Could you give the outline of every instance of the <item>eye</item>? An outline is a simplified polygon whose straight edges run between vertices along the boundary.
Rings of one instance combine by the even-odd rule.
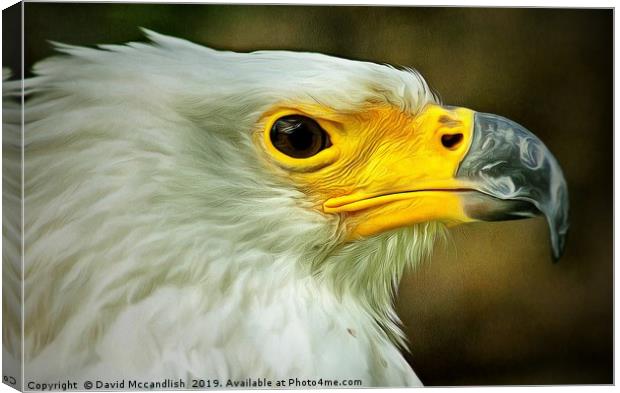
[[[323,130],[317,122],[310,118],[299,115],[290,115],[278,119],[273,125],[270,132],[271,141],[274,147],[281,152],[293,158],[307,158],[315,155],[331,145],[328,134]]]

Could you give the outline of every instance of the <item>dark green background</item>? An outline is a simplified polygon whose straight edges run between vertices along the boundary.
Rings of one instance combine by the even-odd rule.
[[[562,164],[570,189],[572,225],[564,258],[556,265],[551,263],[546,223],[541,219],[512,222],[475,224],[454,228],[451,242],[438,246],[435,258],[404,278],[397,305],[412,346],[411,363],[423,382],[427,385],[613,383],[612,149],[613,125],[612,10],[267,6],[103,4],[25,4],[25,51],[26,67],[53,53],[47,40],[86,45],[144,40],[138,26],[185,38],[216,48],[241,51],[261,49],[286,49],[322,52],[339,56],[416,67],[447,103],[504,115],[528,127],[544,141]],[[5,64],[17,66],[18,46],[4,43]],[[5,20],[5,35],[11,29]]]

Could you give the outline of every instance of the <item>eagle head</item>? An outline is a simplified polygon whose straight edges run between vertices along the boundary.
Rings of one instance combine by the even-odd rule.
[[[567,230],[567,188],[559,165],[544,144],[522,126],[498,116],[441,104],[417,71],[311,53],[272,51],[237,53],[218,51],[147,31],[152,42],[87,48],[59,45],[61,55],[37,63],[34,77],[23,82],[27,99],[24,116],[25,354],[31,369],[52,376],[65,376],[73,370],[118,370],[165,375],[250,375],[253,369],[280,376],[301,369],[304,375],[339,372],[366,373],[376,383],[400,383],[394,372],[411,373],[388,338],[403,343],[391,299],[404,268],[429,254],[434,240],[447,227],[470,222],[522,218],[542,213],[549,223],[553,256],[559,258]],[[18,163],[21,136],[19,107],[7,105],[4,111],[6,153]],[[17,241],[20,215],[6,215],[7,239]],[[5,83],[6,96],[18,95],[20,81]],[[289,339],[298,350],[297,357],[280,352]],[[5,336],[17,337],[20,328],[16,324]],[[308,360],[322,353],[324,364]],[[339,344],[351,349],[337,352]]]

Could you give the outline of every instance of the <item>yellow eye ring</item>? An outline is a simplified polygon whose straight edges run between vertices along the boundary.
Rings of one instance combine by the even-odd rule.
[[[317,170],[331,164],[337,160],[340,155],[340,151],[332,142],[334,138],[329,126],[328,122],[310,116],[299,111],[289,110],[282,110],[274,113],[266,118],[263,134],[264,143],[269,154],[279,165],[289,170],[299,172],[308,172]],[[299,140],[293,141],[283,138],[274,140],[274,128],[281,128],[275,133],[286,133],[285,127],[291,127],[289,131],[294,132],[299,129],[294,127],[301,124],[309,129],[298,131],[308,132],[315,136],[301,135]],[[295,152],[289,148],[295,149],[295,145],[302,148]]]

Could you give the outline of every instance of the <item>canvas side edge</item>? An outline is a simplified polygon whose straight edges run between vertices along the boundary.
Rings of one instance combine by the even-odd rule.
[[[2,234],[3,238],[2,249],[2,342],[3,346],[2,361],[3,383],[18,390],[23,388],[23,246],[22,240],[23,194],[22,180],[23,168],[22,151],[23,129],[23,101],[21,91],[23,76],[23,3],[18,3],[2,11],[3,29],[3,39],[2,134],[3,138],[2,157]]]

